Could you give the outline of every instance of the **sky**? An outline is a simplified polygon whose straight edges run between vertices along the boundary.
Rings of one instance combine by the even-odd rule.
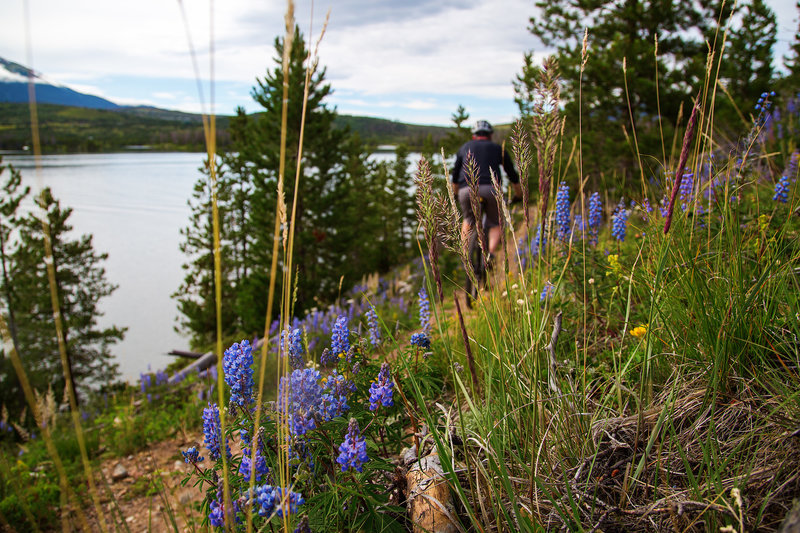
[[[260,109],[250,95],[251,89],[275,63],[274,39],[284,33],[285,2],[258,0],[228,0],[213,2],[214,54],[209,54],[211,9],[210,0],[139,0],[130,3],[111,0],[0,0],[0,57],[34,68],[52,81],[126,105],[148,105],[190,112],[208,111],[210,107],[211,56],[213,60],[214,113],[231,115],[239,105],[251,113]],[[297,0],[295,18],[308,42],[316,43],[328,10],[331,18],[319,47],[319,61],[334,92],[327,102],[343,114],[372,116],[418,124],[448,125],[459,104],[466,108],[472,120],[483,119],[496,123],[509,123],[517,113],[511,80],[520,72],[525,51],[534,50],[538,58],[548,53],[527,29],[530,17],[536,13],[533,0],[326,0],[313,3]],[[767,0],[777,15],[779,33],[775,56],[785,55],[799,24],[794,0]],[[202,89],[202,99],[189,50],[186,26],[196,49]]]

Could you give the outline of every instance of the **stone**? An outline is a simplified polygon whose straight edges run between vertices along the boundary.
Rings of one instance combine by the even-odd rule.
[[[112,481],[118,482],[130,476],[127,470],[122,464],[118,462],[115,465],[112,471],[111,476]]]

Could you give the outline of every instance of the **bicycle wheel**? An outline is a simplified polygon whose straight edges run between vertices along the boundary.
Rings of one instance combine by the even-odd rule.
[[[467,294],[467,303],[468,307],[472,308],[472,302],[477,299],[480,288],[485,287],[486,280],[484,263],[482,253],[478,239],[477,233],[473,231],[470,236],[468,243],[468,260],[474,276],[475,283],[473,285],[473,279],[468,271],[466,275],[465,289]]]

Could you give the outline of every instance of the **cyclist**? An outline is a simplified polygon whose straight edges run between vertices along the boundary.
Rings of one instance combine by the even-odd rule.
[[[499,224],[499,208],[494,192],[495,188],[502,186],[500,168],[502,166],[513,189],[515,197],[522,197],[518,174],[508,153],[499,144],[492,142],[491,137],[494,131],[490,123],[484,120],[478,120],[472,129],[472,139],[464,144],[458,151],[452,173],[452,187],[461,207],[463,217],[462,234],[466,241],[475,224],[476,215],[472,210],[470,199],[470,192],[467,182],[466,160],[469,153],[473,154],[478,171],[478,193],[482,200],[487,217],[486,226],[489,232],[489,260],[487,266],[492,267],[495,253],[500,243],[501,232]],[[492,180],[492,172],[497,179]]]

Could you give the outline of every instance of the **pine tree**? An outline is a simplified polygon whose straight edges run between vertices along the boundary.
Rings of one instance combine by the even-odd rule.
[[[788,73],[781,79],[780,84],[781,88],[793,96],[800,91],[800,23],[798,23],[798,29],[795,34],[794,40],[790,46],[790,54],[783,57],[783,62]],[[800,0],[795,5],[800,13]]]
[[[719,98],[720,103],[716,111],[715,122],[718,127],[722,126],[733,127],[730,133],[736,136],[744,129],[733,108],[733,104],[749,120],[750,112],[761,94],[770,91],[773,87],[773,48],[776,41],[777,29],[775,14],[763,0],[751,0],[736,9],[741,13],[741,20],[730,30],[720,69],[720,78],[733,102],[728,98]]]
[[[450,131],[441,143],[446,153],[453,154],[457,152],[461,145],[470,139],[471,132],[469,127],[464,126],[464,123],[471,117],[463,105],[459,105],[455,113],[451,115],[451,120],[456,127],[455,131]]]
[[[588,2],[581,0],[539,0],[536,4],[542,15],[531,19],[530,31],[548,47],[555,48],[562,80],[570,131],[575,133],[580,109],[582,117],[583,146],[584,172],[597,174],[618,169],[631,176],[637,164],[632,137],[631,111],[641,153],[661,156],[661,136],[659,128],[659,113],[663,120],[664,136],[669,139],[681,105],[687,108],[703,80],[706,46],[702,39],[692,36],[708,34],[708,14],[713,12],[709,1],[693,2],[676,2],[672,0],[599,0]],[[527,98],[528,80],[535,79],[534,64],[528,58],[518,79],[518,97]],[[584,28],[588,28],[588,58],[581,76]],[[522,101],[521,109],[524,113],[528,104]]]
[[[90,234],[71,240],[69,233],[73,228],[67,223],[72,209],[62,208],[49,189],[44,189],[37,200],[49,224],[54,268],[68,361],[75,384],[81,389],[97,384],[106,384],[116,377],[118,373],[110,348],[124,337],[124,329],[114,326],[103,328],[98,327],[97,320],[100,315],[99,302],[117,288],[107,281],[102,263],[108,255],[95,253]],[[41,390],[53,385],[57,396],[63,392],[64,384],[62,363],[54,323],[46,264],[42,222],[37,213],[32,213],[19,221],[18,244],[9,257],[9,278],[15,290],[14,310],[20,356],[33,386]],[[2,400],[11,403],[17,401],[7,397]]]
[[[20,204],[29,193],[29,187],[21,187],[21,174],[10,165],[4,166],[0,157],[0,177],[7,169],[10,174],[2,187],[2,195],[0,195],[0,263],[2,267],[2,277],[0,281],[0,290],[2,297],[0,308],[8,328],[8,334],[15,350],[20,353],[15,312],[17,299],[15,289],[10,277],[10,255],[14,247],[13,243],[17,240],[15,233],[17,231],[19,219],[17,213]],[[4,404],[10,399],[22,397],[22,392],[16,372],[10,361],[10,354],[4,352],[0,363],[0,391],[0,405]]]
[[[207,159],[202,170],[202,176],[196,183],[189,203],[192,213],[189,226],[180,231],[185,240],[179,247],[190,261],[182,266],[186,272],[179,290],[172,296],[178,300],[178,307],[182,316],[179,329],[192,333],[191,345],[198,349],[204,349],[213,344],[216,338],[216,318],[213,221],[212,223],[212,183]],[[232,179],[219,163],[216,172],[217,201],[220,224],[220,241],[222,276],[222,325],[223,335],[233,334],[240,325],[235,312],[235,288],[241,281],[246,272],[247,241],[242,218],[247,209],[246,201],[240,198],[246,191],[238,179]]]
[[[324,101],[331,93],[330,85],[325,82],[325,69],[319,69],[312,74],[309,85],[297,206],[295,214],[293,273],[298,275],[296,312],[315,305],[319,301],[330,301],[337,295],[341,276],[350,284],[363,274],[360,270],[369,267],[368,244],[371,214],[364,204],[363,194],[370,187],[363,145],[347,131],[334,128],[335,113]],[[240,150],[252,168],[253,187],[248,225],[253,241],[249,258],[252,266],[238,294],[243,323],[247,331],[263,329],[273,242],[280,145],[283,85],[282,59],[284,44],[282,39],[275,39],[276,66],[258,81],[251,95],[264,109],[250,126],[248,139]],[[306,50],[302,36],[296,27],[289,62],[289,87],[286,144],[285,197],[290,211],[293,203],[303,102]],[[278,265],[282,268],[284,259],[281,254]]]

